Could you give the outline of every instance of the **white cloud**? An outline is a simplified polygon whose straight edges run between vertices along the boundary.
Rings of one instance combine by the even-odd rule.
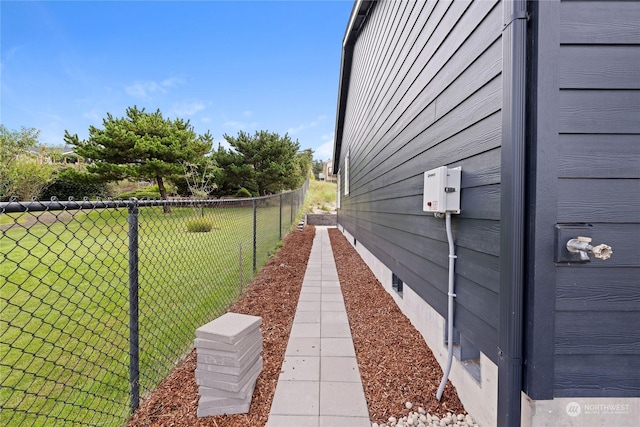
[[[325,134],[321,136],[321,140],[325,141],[329,141],[333,142],[334,138],[334,136],[335,132],[330,132],[332,133]]]
[[[94,122],[100,123],[102,119],[102,118],[95,109],[91,109],[90,111],[85,111],[82,115],[82,117],[90,120]]]
[[[252,129],[254,129],[258,126],[258,122],[248,122],[228,120],[223,123],[223,127],[230,128],[238,130],[242,130],[246,132]]]
[[[144,99],[148,99],[152,93],[162,90],[162,88],[158,83],[154,82],[143,82],[137,81],[132,84],[125,87],[125,92],[129,95],[135,98]]]
[[[243,115],[246,117],[251,117],[253,114],[253,112],[249,110],[247,110],[243,112]]]
[[[232,128],[237,128],[239,129],[245,126],[245,123],[238,121],[227,121],[223,123],[224,128],[225,127]]]
[[[242,120],[235,120],[231,119],[225,114],[221,112],[221,117],[223,121],[222,127],[230,131],[237,131],[241,130],[247,132],[251,131],[256,129],[259,123],[255,121],[251,122]],[[243,115],[248,117],[247,112],[249,111],[244,111]],[[251,116],[254,113],[249,112]]]
[[[192,116],[206,108],[206,103],[199,101],[192,102],[184,102],[173,105],[172,110],[173,113],[178,116]]]
[[[293,127],[290,127],[287,131],[287,133],[291,135],[299,132],[306,129],[312,128],[316,126],[321,122],[327,118],[327,116],[325,115],[320,115],[314,120],[310,122],[301,124],[297,126]]]
[[[23,49],[23,45],[17,45],[11,47],[7,49],[5,48],[3,53],[4,59],[5,60],[0,63],[0,66],[5,64],[4,63],[11,60],[16,53]]]
[[[166,87],[174,87],[179,85],[183,83],[183,79],[175,77],[165,79],[161,82],[161,86]]]
[[[5,59],[11,59],[19,50],[23,49],[23,45],[15,45],[17,46],[13,46],[7,49],[5,49]]]
[[[184,82],[179,78],[168,78],[159,82],[155,81],[136,81],[129,85],[125,86],[125,92],[132,97],[145,100],[150,98],[154,93],[166,93],[168,88],[174,87]]]
[[[319,160],[330,160],[333,156],[333,152],[334,142],[335,141],[331,140],[324,143],[317,147],[314,151],[314,159]]]

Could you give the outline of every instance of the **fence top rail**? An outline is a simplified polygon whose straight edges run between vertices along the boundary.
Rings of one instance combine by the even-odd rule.
[[[112,199],[100,200],[102,199],[91,200],[87,199],[62,201],[58,200],[44,201],[33,200],[29,201],[18,201],[0,202],[0,213],[16,213],[50,211],[78,210],[89,209],[118,208],[143,207],[156,206],[185,206],[189,207],[194,206],[200,207],[211,206],[226,204],[239,204],[243,202],[268,199],[278,197],[282,195],[299,191],[301,189],[296,189],[272,195],[248,198],[229,198],[207,199],[170,199],[166,200],[144,199],[141,200],[133,198],[126,200]]]

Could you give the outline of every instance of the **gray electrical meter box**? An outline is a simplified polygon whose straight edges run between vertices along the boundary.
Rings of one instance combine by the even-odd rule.
[[[460,199],[461,167],[451,168],[444,166],[430,170],[424,173],[424,184],[423,211],[435,213],[444,213],[448,212],[458,214],[460,213]]]

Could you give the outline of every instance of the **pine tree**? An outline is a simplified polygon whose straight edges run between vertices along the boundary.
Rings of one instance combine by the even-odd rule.
[[[103,122],[103,130],[90,125],[88,140],[79,140],[77,134],[71,135],[65,130],[65,143],[75,146],[75,153],[91,162],[87,169],[93,180],[105,182],[121,180],[127,178],[154,180],[157,184],[162,199],[167,199],[167,191],[165,185],[165,178],[183,173],[183,162],[197,163],[211,150],[212,138],[209,133],[197,136],[188,120],[164,118],[159,109],[153,113],[147,113],[144,108],[140,110],[136,106],[127,108],[125,117],[117,118],[108,113]]]

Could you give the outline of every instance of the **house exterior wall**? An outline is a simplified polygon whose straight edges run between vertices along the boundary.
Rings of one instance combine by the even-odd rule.
[[[458,255],[456,268],[457,296],[456,324],[460,332],[492,360],[496,361],[498,309],[499,187],[501,104],[501,48],[502,8],[499,2],[404,2],[391,1],[377,3],[358,37],[354,49],[346,109],[340,161],[342,189],[349,188],[349,194],[342,196],[339,223],[362,242],[403,281],[413,284],[416,292],[442,315],[446,315],[448,252],[444,221],[422,212],[423,172],[440,165],[462,166],[462,214],[453,219]],[[345,173],[347,153],[349,157],[349,172]]]
[[[562,2],[560,6],[560,24],[558,146],[558,223],[586,222],[592,224],[594,243],[606,242],[614,247],[614,255],[610,260],[572,267],[559,267],[556,274],[555,395],[564,397],[583,396],[640,396],[640,227],[640,4],[636,2],[601,2]],[[602,294],[603,282],[609,292]]]
[[[529,335],[527,340],[528,366],[525,371],[525,389],[535,400],[554,397],[640,397],[640,209],[640,4],[636,2],[564,2],[538,2],[534,11],[534,62],[532,96],[535,112],[532,122],[531,181],[531,203],[530,258],[536,260],[529,265]],[[554,263],[555,226],[588,224],[587,231],[595,244],[606,243],[613,247],[613,256],[607,261],[593,260],[588,263]]]
[[[576,418],[566,408],[573,405],[628,405],[610,421],[617,425],[634,425],[640,405],[640,215],[640,3],[608,1],[529,2],[526,164],[527,184],[526,198],[524,375],[522,407],[523,425],[548,425],[552,413],[567,425],[582,425],[601,418]],[[481,381],[474,389],[460,363],[455,364],[451,379],[472,415],[494,426],[496,406],[482,399],[493,395],[497,373],[500,300],[500,221],[502,110],[502,57],[503,3],[498,1],[420,1],[414,2],[380,1],[367,14],[366,21],[356,36],[349,68],[350,79],[341,96],[346,98],[336,155],[341,190],[338,224],[406,314],[412,320],[438,358],[443,349],[442,326],[434,319],[446,317],[448,251],[444,221],[422,212],[423,172],[439,166],[462,167],[461,214],[452,217],[456,246],[456,329],[480,351]],[[581,264],[556,263],[556,225],[587,224],[595,243],[608,243],[615,249],[612,259]],[[398,276],[410,290],[403,296],[393,293],[390,274]]]
[[[339,228],[398,306],[421,335],[431,350],[438,363],[442,366],[446,365],[447,355],[447,347],[444,341],[445,325],[443,318],[417,294],[413,290],[412,284],[404,282],[402,296],[392,288],[392,271],[359,242],[354,243],[354,237],[342,227]],[[453,359],[449,380],[456,386],[457,392],[466,409],[473,417],[475,422],[481,426],[491,426],[496,424],[497,378],[497,365],[482,354],[480,358],[475,362],[481,374],[479,379],[472,378],[461,361],[457,357]]]

